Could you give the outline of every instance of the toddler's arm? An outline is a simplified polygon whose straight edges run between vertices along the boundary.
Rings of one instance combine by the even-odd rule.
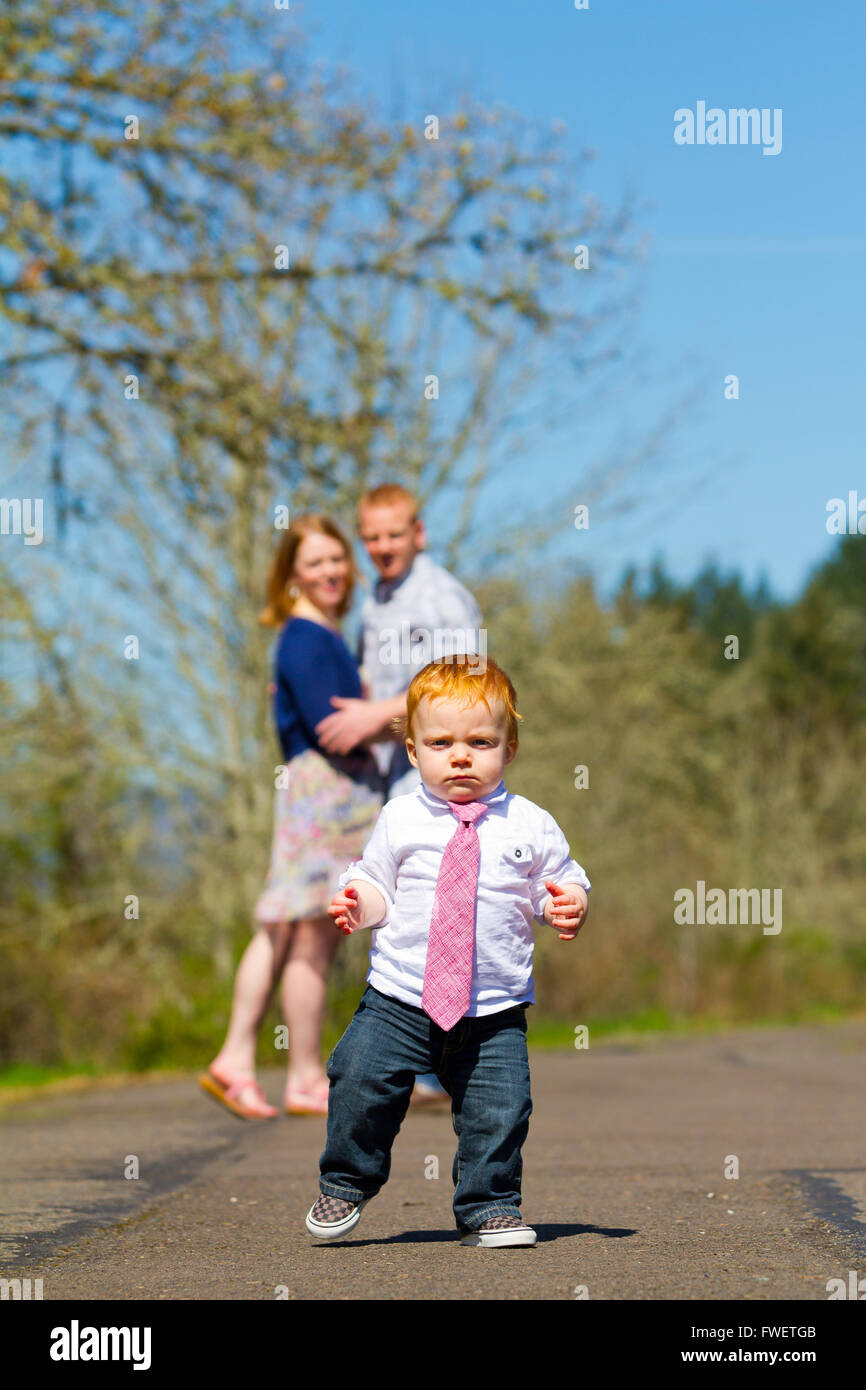
[[[581,885],[571,882],[560,886],[552,879],[544,882],[549,894],[545,902],[542,915],[545,921],[557,931],[561,940],[574,940],[584,922],[588,911],[588,897]]]
[[[381,924],[393,908],[396,889],[397,864],[389,842],[387,825],[389,810],[387,805],[380,813],[372,834],[364,849],[362,858],[350,864],[340,877],[338,888],[327,910],[333,918],[337,929],[348,935],[364,927],[375,927]]]
[[[561,829],[548,813],[538,808],[542,818],[543,834],[539,851],[536,855],[530,885],[535,920],[542,920],[559,931],[562,940],[573,940],[587,913],[590,881],[584,869],[571,856],[569,845]]]
[[[334,920],[335,926],[345,934],[367,927],[374,927],[382,921],[386,913],[386,905],[383,895],[367,880],[356,879],[350,881],[335,894],[327,910]]]

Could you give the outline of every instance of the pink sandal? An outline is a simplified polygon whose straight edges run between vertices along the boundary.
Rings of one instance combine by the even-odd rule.
[[[209,1070],[198,1077],[198,1081],[202,1089],[238,1116],[247,1119],[275,1118],[280,1113],[276,1108],[268,1104],[258,1082],[252,1076],[238,1077],[230,1082],[223,1082]],[[252,1088],[257,1098],[257,1105],[244,1105],[238,1099],[239,1094],[246,1088]]]
[[[307,1091],[296,1088],[287,1089],[285,1100],[286,1113],[290,1115],[327,1115],[330,1083],[326,1081],[311,1091]]]

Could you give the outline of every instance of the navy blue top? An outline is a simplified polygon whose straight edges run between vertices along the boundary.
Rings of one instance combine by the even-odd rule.
[[[329,701],[332,695],[361,699],[362,690],[359,672],[354,657],[341,637],[321,624],[304,618],[290,618],[282,628],[275,656],[275,681],[277,689],[274,698],[276,726],[285,762],[310,748],[320,751],[314,727],[336,709]]]

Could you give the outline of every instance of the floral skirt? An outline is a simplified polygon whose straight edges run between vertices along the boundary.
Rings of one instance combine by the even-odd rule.
[[[275,790],[275,811],[271,861],[264,887],[254,909],[254,919],[260,925],[324,915],[337,888],[339,877],[353,860],[359,859],[373,830],[382,802],[378,776],[372,759],[360,767],[361,776],[351,777],[340,766],[348,760],[328,759],[312,748],[288,761],[285,786]]]

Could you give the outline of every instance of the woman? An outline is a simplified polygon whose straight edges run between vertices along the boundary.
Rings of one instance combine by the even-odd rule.
[[[282,628],[275,656],[275,717],[285,765],[275,797],[275,825],[270,870],[254,913],[258,928],[238,967],[229,1028],[221,1050],[199,1081],[205,1090],[243,1118],[272,1118],[279,1112],[267,1103],[255,1077],[255,1040],[275,983],[282,974],[282,1004],[289,1037],[289,1064],[284,1103],[289,1114],[326,1114],[329,1083],[321,1060],[320,1040],[329,968],[340,939],[326,911],[339,876],[349,862],[360,857],[382,804],[376,765],[368,749],[357,749],[344,758],[321,753],[314,728],[332,710],[331,697],[361,698],[362,690],[357,664],[340,636],[340,621],[350,605],[356,575],[351,548],[335,523],[323,515],[310,514],[297,518],[282,539],[268,580],[268,602],[259,621]]]

